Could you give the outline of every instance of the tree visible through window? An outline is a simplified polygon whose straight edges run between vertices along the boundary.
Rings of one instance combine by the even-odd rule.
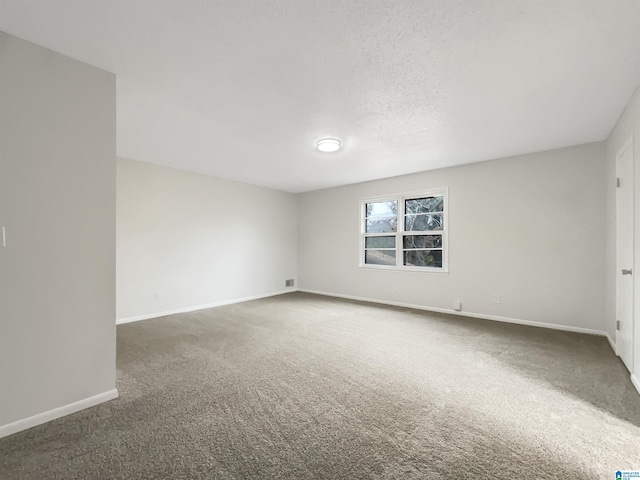
[[[446,267],[446,216],[445,212],[446,192],[444,189],[419,195],[406,195],[362,201],[362,228],[361,232],[362,265],[392,268],[445,271]]]

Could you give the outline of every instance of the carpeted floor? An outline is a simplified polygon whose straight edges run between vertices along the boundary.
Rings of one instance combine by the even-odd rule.
[[[0,440],[1,479],[514,479],[614,479],[616,469],[640,469],[640,397],[630,383],[627,372],[604,338],[360,303],[294,292],[288,295],[118,326],[118,399]]]

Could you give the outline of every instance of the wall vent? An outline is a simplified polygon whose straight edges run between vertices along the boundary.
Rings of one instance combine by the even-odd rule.
[[[285,280],[285,286],[288,287],[293,287],[295,282],[294,283],[294,279],[289,279]]]

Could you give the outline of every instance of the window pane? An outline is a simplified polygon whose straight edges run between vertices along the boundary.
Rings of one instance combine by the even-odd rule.
[[[443,196],[436,196],[434,197],[429,197],[407,200],[405,202],[405,214],[415,214],[435,212],[443,212]]]
[[[413,251],[404,251],[404,265],[409,266],[432,267],[442,268],[442,250],[417,250]]]
[[[395,236],[385,236],[383,237],[369,237],[365,238],[365,248],[395,248]]]
[[[405,218],[405,231],[419,231],[442,230],[444,226],[443,219],[443,214],[422,214],[418,215],[407,215]]]
[[[396,250],[365,250],[365,264],[383,265],[396,266]]]
[[[370,203],[366,203],[366,216],[390,216],[397,215],[397,201],[392,201]]]
[[[413,249],[436,248],[442,248],[442,235],[408,235],[403,237],[403,245],[405,249]]]
[[[373,217],[366,220],[366,227],[365,231],[368,233],[378,233],[393,232],[397,231],[397,217],[379,218]]]

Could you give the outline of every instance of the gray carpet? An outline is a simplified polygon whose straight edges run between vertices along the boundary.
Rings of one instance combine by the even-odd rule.
[[[640,469],[640,398],[604,338],[353,302],[299,293],[118,326],[119,399],[0,440],[0,479],[287,479],[613,479],[616,469]]]

